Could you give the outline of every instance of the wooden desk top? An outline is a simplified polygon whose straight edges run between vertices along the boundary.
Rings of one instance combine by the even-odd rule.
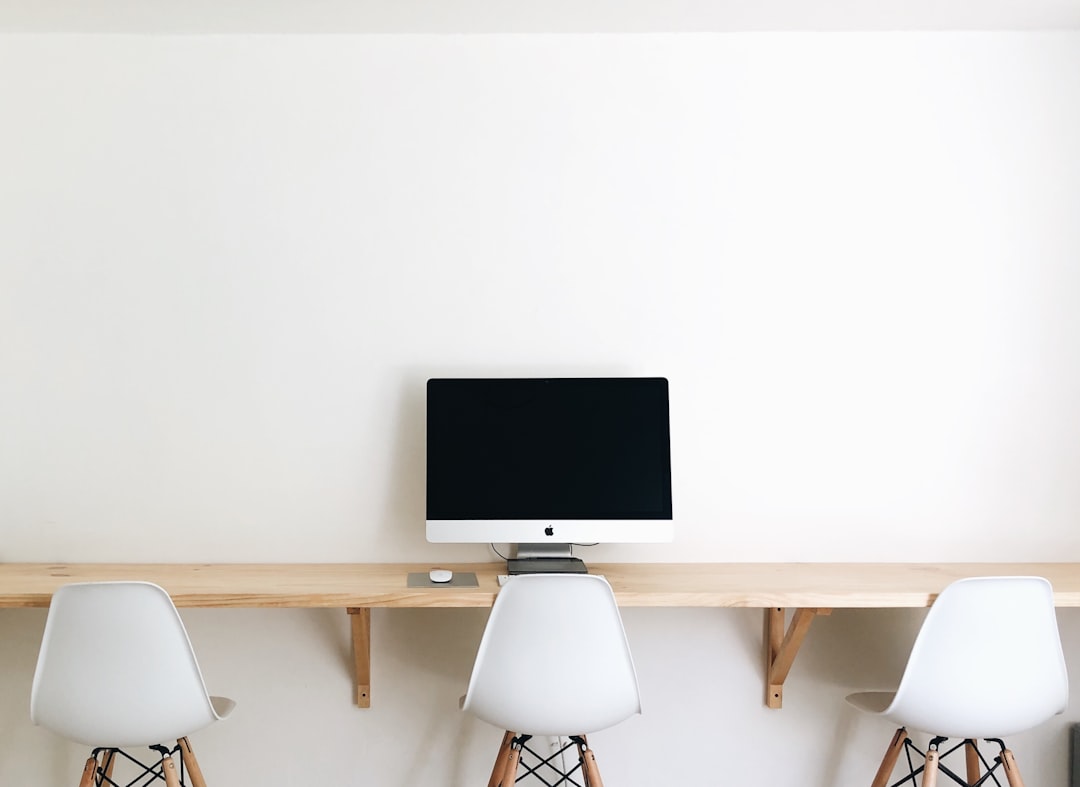
[[[67,582],[130,579],[148,580],[165,587],[178,607],[254,608],[258,607],[347,608],[490,607],[498,590],[497,575],[506,571],[503,563],[449,564],[442,567],[477,573],[478,588],[406,588],[406,576],[411,571],[428,572],[431,564],[52,564],[0,563],[0,607],[47,607],[54,589]],[[1080,563],[871,564],[859,563],[771,563],[603,564],[590,564],[590,572],[604,575],[612,585],[620,605],[628,607],[872,608],[928,606],[942,589],[953,580],[969,575],[1037,575],[1047,577],[1054,586],[1056,605],[1065,607],[1080,606]]]

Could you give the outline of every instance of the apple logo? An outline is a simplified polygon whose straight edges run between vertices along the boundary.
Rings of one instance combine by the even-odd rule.
[[[553,536],[554,534],[554,530],[552,526],[549,526],[545,527],[544,532],[546,536]]]

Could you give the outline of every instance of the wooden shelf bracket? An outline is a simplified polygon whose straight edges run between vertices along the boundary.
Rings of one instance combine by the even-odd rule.
[[[785,609],[779,607],[765,608],[766,706],[777,710],[782,707],[783,687],[796,655],[814,618],[818,615],[830,615],[832,610],[828,608],[800,608],[796,610],[785,634]]]
[[[371,681],[370,658],[370,630],[371,608],[346,608],[350,619],[355,689],[355,701],[358,708],[370,708],[370,685]]]

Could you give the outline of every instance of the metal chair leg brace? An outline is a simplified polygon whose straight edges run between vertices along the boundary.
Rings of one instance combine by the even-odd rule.
[[[943,774],[961,787],[981,787],[990,779],[998,787],[1003,787],[995,772],[1004,766],[1006,758],[1012,756],[1001,739],[993,738],[984,739],[989,743],[996,743],[1000,750],[992,765],[977,747],[977,741],[970,739],[963,740],[942,753],[939,750],[941,745],[947,741],[946,737],[938,736],[930,740],[926,754],[907,737],[902,739],[909,773],[889,786],[900,787],[910,782],[914,786],[918,776],[923,775],[922,784],[926,787],[933,787],[938,773]],[[983,773],[977,780],[970,782],[946,766],[941,761],[963,747],[967,752],[967,747],[974,751],[983,767]],[[923,759],[922,764],[916,765],[911,753]]]
[[[514,781],[520,781],[531,774],[548,787],[558,787],[565,784],[571,787],[588,787],[587,783],[583,784],[572,778],[574,774],[583,769],[584,765],[581,761],[564,773],[555,762],[568,750],[576,746],[581,747],[585,741],[579,736],[571,736],[566,744],[546,757],[526,744],[533,736],[524,734],[514,738],[511,742],[511,752],[518,752],[518,761],[526,772],[516,777]],[[545,767],[559,777],[556,781],[549,781],[539,770]],[[521,752],[526,752],[537,761],[534,765],[520,759]]]
[[[160,779],[169,785],[170,779],[166,776],[165,768],[174,755],[181,752],[181,746],[179,741],[171,750],[163,745],[150,746],[150,750],[159,753],[159,760],[148,765],[124,750],[116,748],[95,748],[87,762],[87,769],[92,775],[88,781],[84,775],[84,783],[89,787],[147,787]],[[142,769],[140,773],[123,785],[112,778],[113,769],[117,760],[117,754]],[[191,787],[185,780],[185,762],[181,756],[178,775],[180,787]]]

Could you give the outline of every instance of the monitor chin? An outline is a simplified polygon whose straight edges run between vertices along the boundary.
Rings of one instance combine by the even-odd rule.
[[[673,519],[595,520],[449,520],[427,519],[426,524],[427,541],[435,543],[501,543],[524,544],[661,543],[673,541],[674,536]]]

